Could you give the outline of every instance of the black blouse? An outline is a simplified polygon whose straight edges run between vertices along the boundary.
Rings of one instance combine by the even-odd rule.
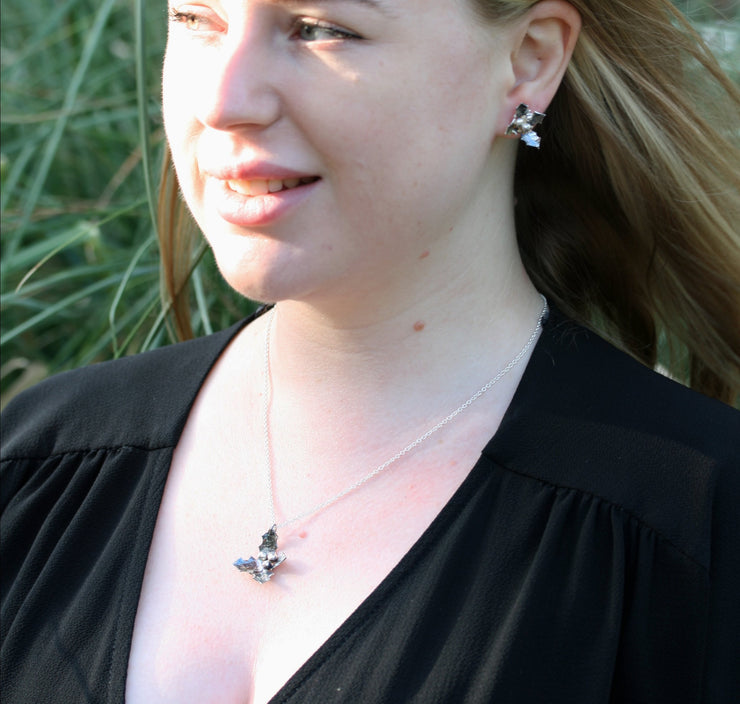
[[[654,373],[554,311],[546,325],[501,426],[457,492],[394,570],[276,695],[272,702],[379,704],[422,703],[519,704],[625,702],[644,704],[740,701],[740,413]],[[17,398],[3,415],[2,496],[2,691],[5,701],[65,704],[123,702],[130,643],[147,556],[172,455],[199,389],[216,359],[241,325],[216,335],[53,377]]]

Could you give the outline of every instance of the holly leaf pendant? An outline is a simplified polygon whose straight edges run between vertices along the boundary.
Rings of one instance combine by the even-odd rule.
[[[262,542],[259,547],[259,552],[257,557],[251,557],[246,560],[240,558],[232,564],[240,571],[249,573],[257,582],[262,583],[268,582],[272,578],[274,570],[286,559],[286,555],[282,552],[278,551],[277,534],[276,530],[278,526],[274,525],[262,536]]]

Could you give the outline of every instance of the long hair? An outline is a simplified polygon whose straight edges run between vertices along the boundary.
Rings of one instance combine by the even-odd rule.
[[[668,0],[570,0],[581,14],[583,25],[574,55],[541,129],[541,150],[519,149],[515,177],[517,235],[524,264],[536,287],[569,316],[595,330],[650,367],[659,362],[672,376],[706,394],[732,404],[740,393],[740,157],[735,117],[740,111],[740,92],[723,72],[701,38]],[[187,223],[170,165],[164,165],[160,230],[165,288],[174,303],[174,316],[179,333],[190,331],[185,271],[193,230]],[[538,0],[471,0],[479,15],[487,21],[503,22],[524,13]]]
[[[192,339],[193,335],[189,289],[189,281],[192,269],[191,264],[195,243],[199,232],[196,224],[181,196],[179,186],[170,155],[169,149],[165,148],[160,181],[157,217],[160,257],[160,284],[163,302],[170,306],[169,317],[174,327],[175,336],[180,340]]]
[[[737,142],[737,116],[740,106],[740,92],[723,72],[701,38],[668,0],[570,0],[581,14],[583,27],[569,68],[541,129],[543,147],[539,152],[520,147],[515,178],[517,236],[524,263],[533,282],[569,316],[594,329],[652,368],[659,361],[671,374],[710,396],[732,403],[740,391],[740,159]],[[478,11],[488,19],[501,21],[520,14],[535,3],[531,0],[475,0]]]

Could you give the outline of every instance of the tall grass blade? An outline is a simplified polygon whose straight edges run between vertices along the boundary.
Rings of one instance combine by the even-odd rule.
[[[26,199],[20,221],[7,246],[5,256],[12,257],[21,243],[47,178],[52,163],[68,121],[68,116],[73,109],[81,86],[87,73],[94,52],[103,34],[103,29],[117,0],[104,0],[100,6],[65,95],[60,116],[56,121],[45,147],[28,196]]]
[[[152,154],[150,134],[148,103],[149,95],[146,65],[147,61],[147,46],[146,23],[144,11],[143,0],[134,0],[135,12],[135,41],[137,100],[139,132],[144,180],[151,222],[155,233],[157,232],[157,222],[156,207],[157,197],[152,176]]]

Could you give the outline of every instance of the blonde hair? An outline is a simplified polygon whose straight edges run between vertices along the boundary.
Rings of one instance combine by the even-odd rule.
[[[169,319],[174,329],[175,337],[180,340],[190,339],[194,337],[192,325],[189,291],[189,283],[192,270],[192,260],[195,242],[198,237],[199,230],[190,212],[181,197],[179,186],[168,147],[166,148],[161,173],[157,214],[160,255],[160,280],[163,302],[169,306]]]
[[[569,0],[582,16],[583,28],[571,63],[540,131],[542,150],[520,149],[515,176],[517,234],[524,263],[535,285],[567,315],[595,330],[649,366],[660,362],[672,375],[705,394],[733,403],[740,391],[740,181],[737,135],[728,132],[740,106],[740,92],[723,72],[701,38],[668,0]],[[169,163],[165,165],[160,211],[164,282],[173,305],[179,335],[191,335],[185,273],[194,231],[186,220]],[[538,0],[470,0],[483,19],[501,22],[520,15]]]

